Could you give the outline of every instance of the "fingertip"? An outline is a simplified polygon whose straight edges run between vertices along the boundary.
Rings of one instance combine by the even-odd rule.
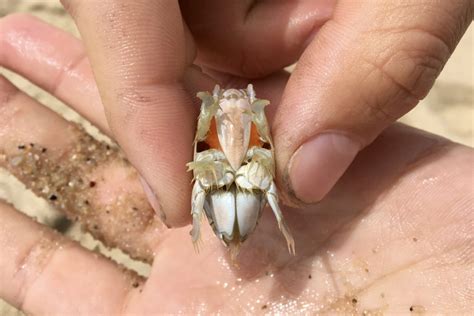
[[[158,217],[161,221],[168,228],[177,227],[181,227],[189,224],[191,220],[188,212],[186,212],[186,206],[180,207],[178,204],[174,211],[164,208],[157,195],[148,182],[144,177],[140,176],[139,178],[148,201]],[[175,206],[178,201],[174,201]],[[186,204],[184,200],[182,204]],[[170,195],[171,199],[173,197]]]
[[[31,24],[39,22],[39,19],[29,14],[23,13],[14,13],[1,17],[0,18],[0,55],[3,60],[6,54],[7,48],[12,39],[13,39],[19,36],[15,34],[19,32],[23,32],[26,29],[31,29]],[[11,34],[12,31],[16,33]]]

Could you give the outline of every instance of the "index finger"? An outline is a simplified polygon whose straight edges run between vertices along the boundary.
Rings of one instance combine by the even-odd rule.
[[[191,67],[194,56],[194,50],[191,38],[182,20],[178,3],[173,1],[143,1],[125,2],[112,0],[96,1],[62,0],[64,5],[74,18],[83,39],[105,109],[107,119],[113,135],[125,152],[128,158],[139,171],[158,198],[151,202],[165,213],[167,224],[178,225],[186,221],[189,208],[191,175],[186,174],[185,164],[191,160],[195,115],[191,100],[182,83],[186,74],[193,71]]]

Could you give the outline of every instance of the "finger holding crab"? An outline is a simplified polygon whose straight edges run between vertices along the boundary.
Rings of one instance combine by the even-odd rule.
[[[126,314],[145,315],[153,308],[153,313],[169,313],[177,311],[165,304],[176,301],[190,313],[197,311],[194,302],[214,303],[199,291],[189,290],[185,300],[176,297],[176,291],[167,291],[176,283],[176,275],[182,275],[185,282],[197,282],[206,286],[214,277],[229,283],[235,280],[235,274],[221,264],[219,260],[228,260],[209,229],[202,229],[207,248],[203,251],[207,262],[203,265],[193,251],[187,235],[189,228],[168,229],[150,206],[140,183],[138,173],[127,161],[114,144],[97,141],[80,128],[17,89],[6,79],[0,76],[0,168],[5,168],[36,194],[78,224],[117,254],[121,250],[132,257],[149,263],[156,262],[150,270],[153,281],[149,282],[95,251],[87,250],[51,229],[22,214],[9,205],[0,201],[0,243],[2,250],[0,261],[0,297],[28,313],[35,314],[91,315],[101,313],[111,315]],[[0,64],[22,75],[47,90],[98,125],[104,133],[110,135],[88,61],[73,63],[82,54],[80,42],[71,36],[33,18],[21,16],[0,20]],[[177,264],[184,261],[200,268],[204,275],[184,275],[190,270]],[[37,54],[22,54],[22,45],[37,48]],[[10,34],[18,35],[21,43],[15,46],[7,42],[17,38]],[[33,205],[30,212],[36,211]]]
[[[184,274],[185,268],[167,267],[168,263],[183,262],[195,257],[187,237],[187,229],[167,229],[150,205],[140,183],[138,173],[128,162],[113,143],[96,140],[75,124],[65,119],[19,90],[0,75],[0,168],[5,168],[38,196],[43,198],[55,208],[77,223],[108,247],[115,247],[134,258],[150,263],[155,260],[161,276],[148,283],[142,277],[94,251],[87,250],[51,229],[22,214],[6,203],[0,200],[0,244],[3,250],[0,262],[0,278],[5,286],[0,286],[0,297],[28,313],[37,314],[64,314],[68,315],[87,314],[144,314],[143,308],[155,304],[157,295],[160,301],[154,309],[164,313],[175,310],[166,308],[170,298],[166,288],[173,280],[162,281],[167,277]],[[101,103],[87,59],[77,62],[84,55],[80,42],[68,34],[28,16],[12,16],[0,20],[0,64],[20,74],[68,104],[86,118],[98,125],[103,132],[110,135],[110,131],[103,115]],[[209,242],[207,252],[211,261],[201,269],[217,274],[219,278],[230,282],[235,276],[218,262],[219,248]],[[22,54],[34,46],[37,54]],[[203,277],[199,282],[203,284],[210,279]],[[205,239],[211,230],[205,230]],[[50,304],[44,304],[46,298]]]

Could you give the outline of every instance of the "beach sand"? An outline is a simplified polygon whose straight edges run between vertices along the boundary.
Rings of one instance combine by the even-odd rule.
[[[470,146],[474,146],[473,127],[474,110],[473,99],[473,79],[474,33],[471,25],[428,96],[412,111],[403,117],[400,121],[412,126],[438,134],[457,142]],[[20,210],[38,219],[39,222],[51,225],[58,220],[61,215],[47,205],[45,201],[35,197],[31,192],[27,191],[21,183],[0,169],[0,199],[4,199],[12,203]],[[58,1],[50,0],[0,0],[0,17],[15,12],[28,12],[44,20],[77,36],[78,33],[71,19],[64,11]],[[87,125],[87,123],[75,113],[45,92],[4,69],[0,67],[0,73],[12,80],[18,87],[44,104],[71,120]],[[79,241],[85,246],[91,249],[98,247],[100,251],[146,275],[149,267],[141,263],[133,262],[118,250],[109,251],[93,240],[89,235],[81,233],[77,226],[72,226],[66,234]],[[0,315],[6,316],[21,315],[23,314],[4,302],[0,301]],[[86,126],[88,131],[97,136],[96,129]]]

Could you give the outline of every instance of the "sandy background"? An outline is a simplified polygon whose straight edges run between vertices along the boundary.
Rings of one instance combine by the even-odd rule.
[[[473,66],[474,34],[472,25],[471,25],[427,98],[414,110],[400,120],[405,123],[443,136],[452,140],[472,147],[474,143],[473,127],[474,113],[473,95],[474,85],[474,70]],[[48,206],[45,201],[35,197],[32,193],[26,190],[23,185],[0,169],[0,198],[10,201],[20,210],[33,216],[43,223],[49,225],[54,225],[60,215]],[[77,35],[77,31],[72,21],[56,0],[0,0],[0,17],[15,12],[29,12],[58,27]],[[83,119],[48,94],[21,78],[0,67],[0,73],[5,75],[24,91],[69,119],[87,125]],[[128,265],[143,274],[147,274],[148,268],[145,264],[130,261],[125,255],[116,250],[109,251],[96,242],[88,235],[80,233],[78,227],[73,227],[68,230],[67,234],[89,248],[96,248],[117,260]],[[0,315],[4,316],[21,315],[23,314],[0,300]],[[95,134],[94,128],[87,129]],[[0,279],[0,286],[4,286]]]

